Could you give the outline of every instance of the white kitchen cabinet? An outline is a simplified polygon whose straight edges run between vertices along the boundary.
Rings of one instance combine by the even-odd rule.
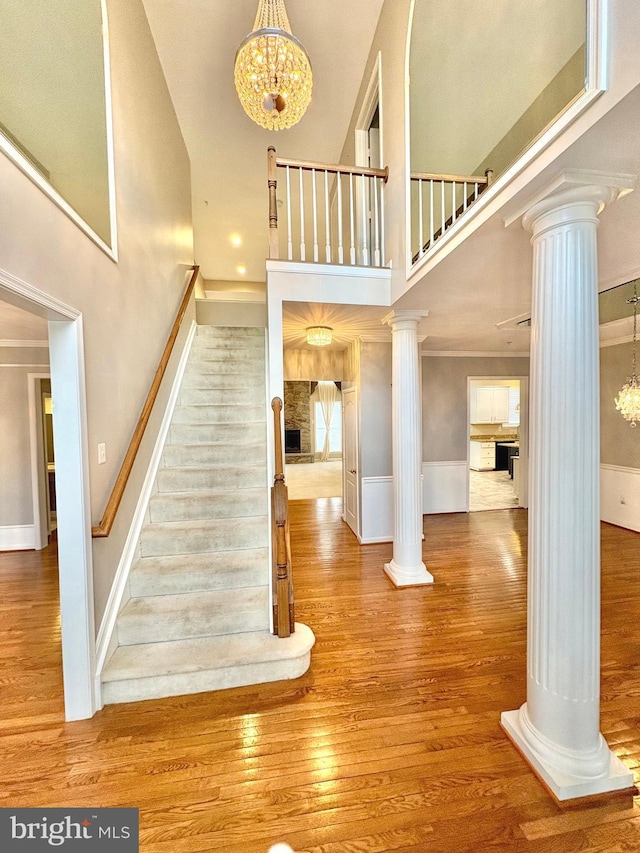
[[[471,388],[470,413],[470,422],[474,424],[505,423],[509,421],[509,386],[479,386]]]
[[[479,471],[495,469],[495,442],[478,441],[472,440],[470,443],[470,469]]]

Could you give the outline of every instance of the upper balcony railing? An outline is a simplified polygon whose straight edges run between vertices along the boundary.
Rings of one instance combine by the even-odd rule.
[[[412,240],[412,262],[416,263],[478,198],[481,193],[493,182],[493,170],[487,169],[484,176],[467,176],[420,173],[411,173],[411,199],[414,228]]]
[[[333,165],[277,158],[275,148],[269,147],[268,152],[269,223],[269,259],[285,257],[290,260],[372,267],[386,267],[384,189],[388,177],[388,170],[353,166]],[[284,204],[286,215],[286,229],[280,228],[278,209],[279,204]],[[284,199],[278,198],[279,174],[283,174]]]

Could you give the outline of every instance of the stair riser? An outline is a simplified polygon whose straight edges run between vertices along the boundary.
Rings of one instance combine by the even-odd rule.
[[[210,444],[230,442],[245,443],[254,443],[266,440],[266,426],[263,418],[262,422],[256,423],[237,422],[233,424],[171,424],[169,431],[169,444]]]
[[[171,424],[211,424],[248,423],[264,421],[265,415],[264,405],[218,404],[220,405],[179,405],[175,408]]]
[[[149,618],[129,622],[122,620],[118,623],[118,640],[120,645],[131,645],[189,639],[212,636],[219,636],[248,631],[268,630],[269,626],[267,605],[266,601],[250,611],[244,611],[234,608],[223,613],[189,614],[184,620],[175,618],[167,620]]]
[[[140,701],[172,696],[187,695],[196,693],[297,678],[301,676],[308,670],[310,663],[310,651],[297,658],[276,664],[269,662],[257,663],[190,673],[173,674],[164,676],[108,682],[102,686],[102,700],[106,704]]]
[[[224,360],[200,359],[196,358],[195,360],[190,359],[185,369],[185,376],[196,374],[201,375],[219,375],[234,374],[237,378],[240,370],[244,376],[246,374],[257,376],[261,376],[264,383],[264,362],[250,361],[240,366],[237,360],[222,361]],[[241,384],[236,387],[242,387],[242,382]]]
[[[209,334],[197,334],[194,339],[193,346],[204,347],[208,346],[223,347],[228,347],[243,349],[264,349],[264,344],[266,336],[263,329],[263,335],[257,335]]]
[[[210,339],[214,338],[219,339],[250,338],[254,337],[264,339],[265,333],[265,329],[261,327],[240,327],[218,326],[200,325],[197,330],[196,339]]]
[[[268,543],[268,531],[267,518],[246,518],[240,521],[230,520],[213,521],[206,525],[187,526],[181,530],[179,524],[149,524],[144,526],[141,534],[140,549],[141,557],[162,556],[211,552],[248,548],[259,548],[266,547]]]
[[[163,468],[158,471],[157,482],[159,492],[164,493],[187,491],[197,491],[213,489],[242,489],[254,487],[262,487],[267,485],[266,468],[263,464],[250,467],[221,466],[212,468],[191,467],[181,468]]]
[[[223,442],[219,444],[197,444],[169,445],[165,446],[162,463],[164,467],[189,466],[227,465],[231,464],[244,465],[265,464],[266,454],[266,447],[264,443],[242,444],[227,444]]]
[[[192,363],[200,363],[204,361],[232,361],[237,365],[248,363],[264,364],[265,358],[264,347],[219,346],[213,343],[206,345],[196,342],[190,351],[189,360]]]
[[[178,397],[178,406],[222,405],[230,406],[235,405],[261,405],[264,409],[265,391],[263,383],[258,387],[252,388],[210,389],[192,388],[182,389]]]
[[[227,560],[227,566],[220,560],[210,559],[207,565],[194,564],[192,558],[204,555],[192,555],[180,558],[183,565],[179,568],[153,572],[134,567],[130,575],[130,592],[132,597],[141,597],[234,589],[265,585],[269,582],[266,551],[259,561],[247,560],[245,565],[238,566]]]
[[[208,373],[204,374],[196,370],[190,372],[187,366],[181,387],[182,391],[191,389],[208,390],[240,390],[244,391],[256,389],[261,389],[264,395],[265,381],[264,371],[257,373],[245,373],[241,375],[232,373],[220,374]]]
[[[120,645],[131,645],[180,640],[266,630],[269,626],[268,609],[269,589],[264,586],[253,588],[195,594],[169,595],[146,598],[130,599],[120,615],[118,623],[118,639]]]
[[[241,518],[266,515],[267,511],[266,488],[256,489],[233,490],[229,492],[212,495],[208,493],[196,494],[157,494],[152,497],[149,506],[149,516],[151,523],[230,518]]]

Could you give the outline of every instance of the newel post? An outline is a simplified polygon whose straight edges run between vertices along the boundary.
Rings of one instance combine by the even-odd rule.
[[[269,202],[269,259],[279,259],[278,219],[276,191],[277,189],[277,174],[276,149],[271,145],[268,149],[268,180]]]
[[[273,398],[271,405],[274,413],[275,467],[274,484],[271,491],[272,525],[273,578],[274,582],[273,601],[274,632],[281,638],[289,637],[295,630],[295,618],[293,592],[288,512],[288,494],[284,474],[281,425],[282,401],[278,398]]]

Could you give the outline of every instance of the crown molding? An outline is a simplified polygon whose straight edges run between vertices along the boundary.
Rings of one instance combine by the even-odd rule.
[[[23,347],[26,348],[48,348],[49,344],[47,340],[22,340],[0,339],[0,347],[9,348]]]

